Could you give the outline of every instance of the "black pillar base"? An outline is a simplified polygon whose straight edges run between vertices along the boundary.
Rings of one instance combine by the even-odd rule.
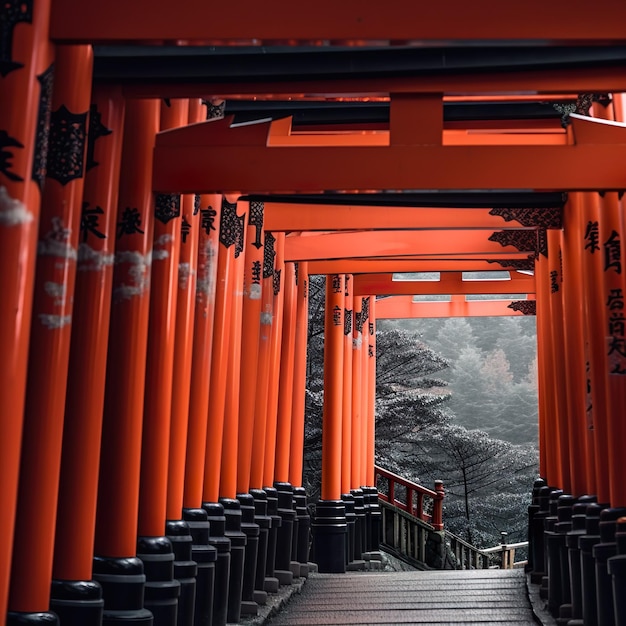
[[[103,618],[102,622],[103,626],[113,626],[121,623],[127,626],[152,626],[154,622],[152,613],[144,607],[144,595],[146,579],[143,562],[138,558],[134,557],[122,558],[109,558],[95,556],[93,564],[93,579],[101,585],[104,602]]]
[[[347,525],[345,511],[345,503],[341,501],[326,501],[320,500],[316,506],[315,518],[312,524],[315,560],[321,573],[345,573],[345,545],[347,533]]]
[[[275,568],[275,575],[279,580],[281,585],[288,585],[293,583],[294,574],[291,568],[292,545],[294,526],[296,515],[293,505],[293,488],[290,483],[282,482],[275,482],[274,485],[277,491],[278,505],[278,514],[281,518],[281,524],[278,530],[277,538]]]
[[[193,626],[194,622],[195,599],[196,595],[196,580],[198,568],[196,562],[192,560],[192,549],[193,541],[188,523],[182,520],[167,520],[166,525],[166,535],[172,544],[174,555],[173,576],[181,585],[180,595],[178,603],[177,626]]]
[[[217,551],[215,547],[209,544],[210,530],[207,513],[203,508],[185,508],[182,515],[189,527],[192,538],[192,558],[197,563],[196,590],[194,613],[194,626],[212,626],[212,620],[215,577],[215,564],[217,560]]]
[[[260,538],[260,529],[259,525],[255,523],[255,508],[253,495],[246,493],[236,495],[241,507],[241,530],[244,534],[246,539],[241,607],[242,614],[251,615],[258,615],[258,606],[255,600],[254,594],[256,573]]]
[[[311,520],[308,512],[306,490],[302,487],[294,487],[293,491],[294,495],[294,506],[296,511],[297,521],[297,534],[294,538],[295,558],[300,566],[300,575],[307,578],[309,571],[309,554],[310,538]]]
[[[266,577],[264,586],[264,590],[270,593],[277,593],[279,589],[280,584],[278,579],[275,575],[276,553],[278,529],[283,521],[278,513],[278,499],[277,490],[273,487],[263,487],[267,497],[267,512],[271,519],[271,526],[269,530],[266,566]]]
[[[351,494],[342,494],[341,498],[345,505],[345,511],[347,527],[345,558],[347,568],[355,559],[355,536],[356,516],[354,510],[354,496]]]
[[[34,626],[38,625],[47,626],[59,626],[60,624],[58,616],[52,612],[43,612],[25,613],[8,611],[6,621],[7,626]]]
[[[213,626],[225,626],[227,619],[231,557],[231,540],[225,536],[225,527],[226,523],[223,506],[219,503],[203,503],[202,508],[206,511],[211,533],[209,543],[216,549],[217,557],[215,564],[215,572],[212,621]]]
[[[364,496],[363,491],[359,488],[351,490],[351,493],[354,497],[354,512],[356,516],[355,535],[354,560],[360,562],[363,558],[363,553],[365,550],[365,542],[366,538],[365,531],[365,517]]]
[[[371,552],[378,552],[380,549],[380,538],[382,526],[382,514],[378,496],[378,488],[371,486],[363,487],[364,495],[369,501],[369,528],[366,535],[366,551]]]
[[[225,527],[225,536],[231,541],[231,560],[229,581],[227,621],[235,623],[239,622],[241,615],[242,589],[243,585],[246,539],[246,535],[241,530],[242,515],[239,500],[227,498],[220,498],[220,503],[224,507]]]
[[[173,578],[174,568],[174,555],[171,542],[166,536],[160,537],[139,537],[137,543],[137,557],[143,562],[146,578],[144,606],[152,612],[155,626],[176,626],[178,605],[181,588],[180,582]]]
[[[265,586],[265,575],[267,560],[268,542],[271,525],[271,519],[267,514],[267,496],[264,490],[258,489],[251,489],[249,494],[253,497],[254,511],[254,522],[259,528],[259,542],[258,547],[254,581],[254,590],[253,594],[255,602],[259,605],[265,605],[267,602],[267,593],[264,588]]]
[[[102,622],[104,604],[101,585],[95,581],[84,581],[52,580],[50,608],[59,618],[64,626],[99,626]]]

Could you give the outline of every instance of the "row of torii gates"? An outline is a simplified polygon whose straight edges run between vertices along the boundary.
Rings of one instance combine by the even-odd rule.
[[[302,475],[307,325],[307,277],[327,274],[322,499],[317,506],[316,559],[323,570],[344,567],[345,494],[363,487],[374,497],[374,432],[375,320],[389,317],[536,314],[538,328],[541,476],[573,496],[591,494],[614,507],[626,506],[626,478],[622,458],[626,436],[626,330],[621,242],[624,235],[626,48],[622,47],[626,5],[621,0],[573,1],[564,9],[536,0],[514,8],[489,0],[448,0],[446,9],[400,0],[385,7],[351,0],[316,3],[311,13],[282,0],[264,4],[238,0],[227,4],[57,0],[7,0],[0,10],[0,558],[0,622],[10,624],[56,623],[75,624],[224,623],[259,598],[268,570],[257,567],[253,582],[244,580],[253,546],[270,540],[266,503],[278,499],[286,529],[297,517],[308,534]],[[308,561],[275,535],[278,545],[269,572],[290,570],[292,558]],[[463,272],[509,270],[508,281],[465,281]],[[393,272],[440,272],[440,281],[393,281]],[[505,302],[469,301],[466,294],[525,295]],[[414,294],[449,294],[448,302],[413,302]],[[179,558],[190,531],[194,542],[193,562]],[[197,579],[196,616],[188,599]]]

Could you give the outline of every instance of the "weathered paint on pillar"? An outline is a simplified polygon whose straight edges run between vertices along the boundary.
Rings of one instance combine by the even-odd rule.
[[[239,425],[239,401],[241,378],[242,317],[245,259],[245,224],[248,214],[248,203],[244,201],[237,202],[235,198],[236,236],[234,243],[234,256],[230,281],[231,312],[230,317],[230,337],[226,359],[227,363],[227,381],[224,418],[224,426],[221,457],[220,486],[219,497],[232,499],[236,498],[237,492],[238,443]]]
[[[325,337],[324,364],[324,395],[322,437],[322,474],[321,499],[328,501],[338,501],[341,496],[341,462],[342,440],[342,399],[344,330],[345,275],[335,274],[326,277]]]
[[[352,487],[352,397],[353,371],[352,354],[353,350],[354,298],[352,290],[352,274],[345,274],[344,333],[344,355],[342,407],[342,455],[341,490],[342,494],[349,494]]]
[[[283,322],[281,346],[281,355],[277,417],[276,458],[274,476],[276,482],[288,482],[289,474],[290,448],[293,402],[294,364],[297,298],[297,289],[294,263],[286,263],[284,275],[284,291]]]
[[[176,320],[181,232],[181,197],[177,194],[157,194],[155,200],[148,339],[144,407],[144,425],[142,439],[138,531],[139,537],[157,537],[165,535],[169,447]],[[186,125],[188,118],[188,100],[161,101],[160,124],[161,131]]]
[[[261,325],[264,240],[263,222],[264,206],[262,202],[250,202],[245,248],[245,263],[243,293],[241,364],[241,372],[239,384],[239,428],[237,470],[237,493],[246,493],[250,488],[250,479],[253,449],[255,422],[255,404],[257,389],[256,384],[258,372],[259,344]]]
[[[307,347],[308,333],[308,287],[309,279],[307,262],[299,262],[297,266],[297,294],[294,366],[292,425],[291,431],[289,477],[289,482],[295,487],[302,487],[303,475],[304,435],[305,417]]]
[[[258,362],[255,392],[254,424],[253,445],[251,454],[250,489],[261,489],[264,485],[265,448],[267,424],[269,387],[270,381],[271,342],[273,323],[274,283],[275,261],[276,253],[275,249],[276,239],[272,233],[266,232],[264,236],[262,282],[262,294],[259,335]]]
[[[57,49],[57,80],[52,102],[49,151],[46,178],[42,201],[37,264],[32,313],[28,372],[15,533],[8,611],[35,613],[48,611],[49,604],[59,483],[73,304],[82,197],[84,184],[84,165],[93,57],[90,46],[62,46]]]
[[[187,444],[185,460],[185,477],[183,497],[183,507],[188,508],[200,508],[202,504],[206,447],[209,398],[209,387],[212,353],[218,252],[221,211],[221,196],[215,195],[197,195],[194,199],[194,212],[198,218],[199,236],[196,289],[195,296],[193,346]]]
[[[0,262],[2,267],[12,269],[0,273],[0,381],[0,407],[3,417],[0,421],[0,471],[3,486],[0,490],[0,570],[0,615],[4,616],[7,611],[17,496],[27,371],[27,365],[41,196],[44,178],[53,75],[53,48],[48,37],[51,1],[40,0],[35,7],[17,2],[5,4],[3,10],[7,18],[4,32],[8,45],[0,62],[0,199]]]
[[[362,396],[361,388],[362,374],[362,359],[361,355],[362,345],[362,331],[363,325],[362,314],[363,298],[355,295],[353,300],[354,318],[352,340],[352,413],[351,444],[351,489],[355,489],[361,486],[361,466],[362,462],[361,447],[361,438],[362,418],[361,414]]]
[[[96,528],[95,551],[97,556],[120,558],[134,557],[136,548],[142,426],[148,327],[150,271],[152,259],[153,208],[152,185],[152,151],[159,122],[159,102],[155,100],[137,100],[127,102],[116,229],[116,246],[104,411],[102,447]]]
[[[375,465],[375,409],[376,387],[376,299],[373,295],[370,300],[369,319],[368,323],[369,333],[368,358],[368,365],[369,371],[366,422],[367,426],[366,467],[366,480],[365,484],[370,487],[375,485],[374,467]]]
[[[284,245],[285,237],[284,233],[276,233],[276,252],[275,267],[273,277],[273,319],[270,350],[268,394],[265,443],[263,481],[263,486],[272,486],[274,481],[276,450],[277,420],[281,352],[282,346],[282,336],[284,293],[283,287],[285,266],[284,259]]]
[[[58,580],[90,580],[92,569],[103,414],[116,230],[116,223],[125,104],[121,89],[95,88],[90,111],[87,157],[79,240],[73,318],[80,321],[72,325],[59,496],[55,538],[54,578]]]

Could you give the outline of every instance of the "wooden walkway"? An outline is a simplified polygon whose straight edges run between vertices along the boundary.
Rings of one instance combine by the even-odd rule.
[[[286,607],[269,621],[270,626],[391,625],[420,624],[444,625],[499,624],[505,623],[510,626],[537,625],[527,594],[525,576],[522,570],[474,570],[470,571],[429,571],[425,572],[318,574],[311,576],[299,594],[294,595]]]

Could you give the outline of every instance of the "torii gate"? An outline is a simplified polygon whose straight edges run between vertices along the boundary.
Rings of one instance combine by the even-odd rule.
[[[51,572],[55,610],[78,610],[81,624],[101,618],[100,579],[108,602],[123,587],[123,601],[114,607],[139,623],[153,623],[143,603],[145,565],[148,574],[147,603],[163,620],[172,619],[179,583],[156,579],[160,554],[169,555],[164,526],[172,537],[182,536],[181,505],[201,535],[211,512],[215,530],[237,516],[239,490],[284,478],[288,459],[298,461],[298,427],[286,418],[291,352],[279,367],[281,339],[302,331],[303,279],[296,294],[293,264],[282,265],[287,242],[275,237],[277,268],[290,278],[273,300],[271,261],[262,282],[257,278],[263,260],[252,250],[244,268],[234,255],[246,202],[236,203],[240,193],[499,188],[580,191],[569,195],[562,233],[553,229],[541,240],[535,268],[542,375],[542,475],[575,495],[594,490],[601,500],[624,506],[626,486],[621,465],[624,358],[621,197],[614,190],[624,189],[624,127],[575,117],[566,133],[553,125],[506,124],[507,137],[445,122],[444,109],[449,99],[524,92],[549,96],[626,91],[623,55],[607,46],[623,40],[624,2],[603,0],[590,13],[582,0],[570,2],[567,12],[535,0],[513,13],[490,0],[446,3],[446,12],[401,0],[389,12],[354,2],[316,4],[310,15],[297,14],[282,0],[263,6],[243,0],[218,7],[195,0],[176,5],[35,0],[6,4],[0,61],[0,263],[19,272],[2,272],[0,308],[0,407],[0,471],[4,481],[0,499],[0,620],[10,608],[9,620],[55,621],[49,612]],[[297,66],[285,81],[278,71],[257,77],[208,76],[204,57],[194,64],[182,46],[160,46],[163,41],[240,44],[380,45],[401,42],[536,40],[564,44],[602,43],[594,53],[569,50],[538,67],[531,58],[507,57],[520,71],[486,63],[493,46],[474,68],[458,61],[443,75],[438,58],[407,77],[398,64],[391,75],[341,75],[301,75]],[[229,129],[227,121],[207,123],[198,96],[239,97],[246,94],[266,98],[391,98],[390,124],[367,137],[302,137],[282,121]],[[491,252],[444,255],[440,247],[419,258],[378,246],[382,256],[311,260],[309,268],[340,277],[353,271],[372,272],[483,269],[487,253],[510,268],[529,261],[489,245]],[[226,453],[236,447],[238,401],[249,418],[251,408],[237,376],[240,340],[253,348],[286,395],[263,399],[266,379],[257,376],[258,405],[275,407],[276,422],[256,413],[245,424],[238,459]],[[283,331],[266,336],[239,332],[239,319],[252,319],[259,303],[228,296],[230,274],[234,291],[257,295],[263,281],[264,306],[291,304]],[[113,51],[117,65],[109,76],[100,65],[93,101],[91,149],[85,154],[93,43],[150,43],[134,53]],[[207,579],[214,560],[222,570],[230,555],[241,567],[243,535],[232,529],[197,554]],[[219,623],[239,614],[237,569],[226,607],[222,585],[213,615]],[[328,460],[327,521],[334,517],[337,467]],[[623,102],[619,95],[592,113],[623,121]],[[222,231],[231,248],[213,263],[221,217],[229,222]],[[137,70],[132,58],[152,59],[159,70],[149,78]],[[257,216],[249,206],[248,241],[259,245]],[[322,236],[357,247],[361,236],[343,232]],[[191,307],[194,268],[200,279],[199,306]],[[328,337],[337,359],[343,348],[334,330]],[[331,414],[340,412],[335,388],[329,384]],[[161,107],[153,98],[197,98]],[[302,375],[302,353],[293,357],[295,379]],[[283,575],[291,554],[282,549],[279,569]],[[412,232],[404,243],[428,243]],[[267,444],[249,451],[250,436]],[[153,186],[152,145],[159,130],[156,149]],[[153,216],[152,188],[161,193]],[[277,429],[273,444],[262,430]],[[167,194],[186,192],[181,204]],[[207,410],[209,380],[215,399]],[[142,438],[143,412],[151,419]],[[52,141],[46,133],[52,106]],[[161,51],[176,61],[162,64]],[[196,208],[191,194],[203,191]],[[51,65],[56,56],[54,93]],[[94,534],[98,559],[92,563]],[[179,258],[187,270],[176,274]],[[181,391],[191,379],[191,395]]]

